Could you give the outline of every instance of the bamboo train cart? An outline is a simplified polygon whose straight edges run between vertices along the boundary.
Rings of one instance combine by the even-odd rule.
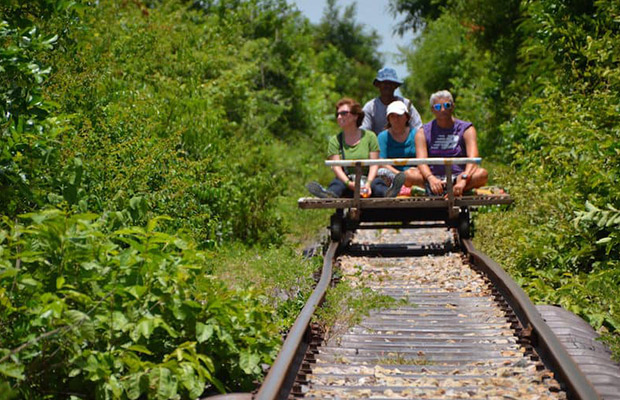
[[[366,227],[376,228],[414,228],[420,226],[414,222],[424,222],[427,227],[430,220],[439,225],[456,228],[460,239],[466,239],[472,236],[470,208],[489,205],[511,204],[513,200],[508,194],[494,194],[454,196],[451,165],[456,164],[481,163],[481,158],[400,158],[392,159],[328,160],[324,163],[328,166],[355,167],[355,189],[353,198],[300,198],[297,205],[303,209],[336,209],[331,217],[329,229],[332,241],[342,241],[346,233]],[[446,165],[446,196],[420,196],[389,198],[361,198],[359,190],[363,166],[379,165],[414,166],[419,164]]]

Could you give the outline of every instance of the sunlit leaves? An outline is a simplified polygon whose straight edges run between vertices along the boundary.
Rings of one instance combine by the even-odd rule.
[[[40,213],[32,213],[21,218],[30,225],[20,225],[6,219],[2,227],[3,240],[0,244],[0,299],[8,306],[1,309],[3,343],[0,352],[0,372],[26,393],[49,390],[57,385],[70,385],[75,393],[89,388],[91,381],[97,391],[116,398],[134,398],[146,395],[150,398],[199,397],[207,387],[217,391],[249,386],[263,372],[257,365],[272,361],[280,340],[271,317],[273,310],[248,294],[233,292],[216,279],[203,276],[204,266],[194,264],[202,257],[191,240],[157,230],[158,219],[147,222],[145,227],[127,227],[108,234],[102,231],[102,220],[94,215],[71,215],[55,209]],[[57,362],[58,369],[39,371],[36,378],[23,375],[25,366]],[[42,256],[20,258],[20,254],[35,254],[44,249]],[[15,383],[26,379],[25,387]],[[52,352],[41,351],[48,348],[57,348]]]
[[[43,36],[31,22],[27,27],[20,28],[0,20],[0,142],[0,207],[10,212],[27,211],[44,200],[45,190],[50,188],[58,161],[57,139],[65,129],[50,113],[57,105],[44,99],[42,85],[50,73],[50,67],[43,67],[40,59],[44,57],[45,52],[50,50],[57,39],[55,35]]]
[[[22,381],[25,377],[23,373],[24,371],[24,366],[10,363],[2,363],[0,366],[0,374],[4,375],[5,377],[14,378]]]

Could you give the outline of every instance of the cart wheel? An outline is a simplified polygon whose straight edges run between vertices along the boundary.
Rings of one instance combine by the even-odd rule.
[[[343,223],[343,219],[336,215],[332,215],[330,223],[330,228],[329,226],[330,232],[331,240],[336,242],[340,242],[344,235]]]
[[[471,231],[470,214],[468,208],[462,208],[459,215],[458,226],[458,234],[461,239],[469,239],[471,236]]]

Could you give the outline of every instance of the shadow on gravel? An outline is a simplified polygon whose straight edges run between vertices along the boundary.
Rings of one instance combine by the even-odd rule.
[[[442,244],[435,244],[421,245],[416,243],[380,244],[349,244],[344,251],[347,255],[365,257],[418,257],[432,255],[443,255],[458,251],[460,249],[451,242],[447,242]]]

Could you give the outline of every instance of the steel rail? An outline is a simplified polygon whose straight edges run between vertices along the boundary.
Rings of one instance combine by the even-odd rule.
[[[481,164],[481,157],[461,157],[459,158],[402,158],[380,159],[364,159],[330,160],[325,160],[325,165],[330,166],[341,166],[352,167],[358,165],[362,166],[381,165],[411,166],[423,164],[430,165],[444,165],[465,164],[470,163]]]
[[[543,319],[538,311],[525,292],[508,274],[502,267],[486,255],[476,249],[470,239],[463,239],[462,242],[468,255],[475,265],[483,271],[495,286],[502,294],[511,307],[524,328],[532,344],[537,350],[543,362],[548,363],[551,369],[562,378],[558,379],[565,385],[570,398],[582,400],[591,400],[600,399],[599,395],[556,336]]]
[[[329,247],[324,257],[323,267],[320,279],[316,287],[290,330],[286,339],[278,356],[271,367],[258,392],[254,398],[258,400],[270,400],[288,397],[288,392],[283,392],[288,379],[290,379],[290,373],[296,373],[297,371],[291,371],[291,365],[297,355],[298,351],[307,332],[313,315],[316,309],[323,299],[331,281],[332,273],[332,262],[339,244],[338,242],[331,242]]]

